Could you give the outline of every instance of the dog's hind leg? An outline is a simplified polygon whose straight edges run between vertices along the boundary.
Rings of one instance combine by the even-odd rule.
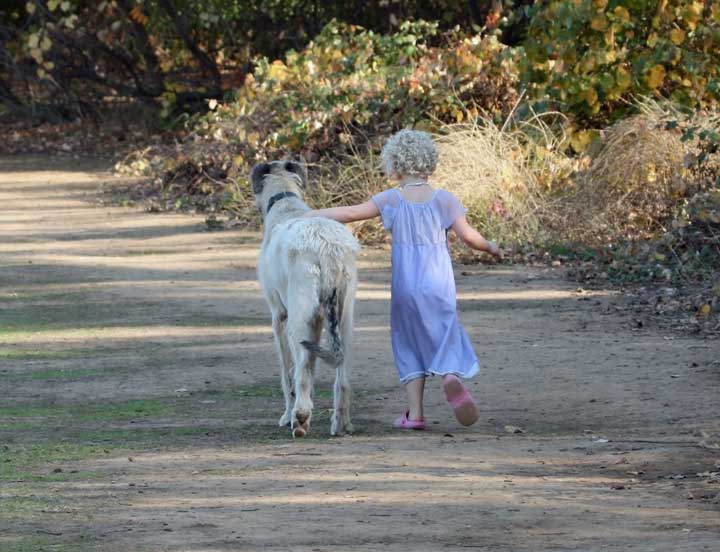
[[[291,374],[293,363],[292,356],[288,345],[286,329],[287,321],[287,314],[284,310],[278,309],[274,309],[272,313],[272,325],[275,343],[281,366],[281,382],[285,403],[285,410],[278,423],[279,427],[287,426],[291,426],[293,400],[294,396],[291,383]]]
[[[309,429],[313,405],[312,399],[313,375],[315,355],[309,352],[300,342],[309,341],[316,343],[319,339],[322,328],[317,312],[313,312],[310,316],[294,315],[290,309],[287,334],[289,348],[292,354],[294,387],[295,399],[291,417],[292,428],[294,437],[304,437]]]
[[[352,351],[355,281],[350,281],[344,295],[339,314],[339,324],[340,340],[342,348],[342,361],[337,365],[334,389],[334,409],[331,424],[331,435],[341,435],[345,433],[352,433],[354,429],[350,419],[351,388],[349,381],[349,373],[352,362]]]

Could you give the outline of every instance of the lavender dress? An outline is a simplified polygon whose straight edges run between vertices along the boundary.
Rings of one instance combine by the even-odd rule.
[[[479,363],[466,333],[457,318],[455,280],[446,238],[446,231],[466,210],[452,193],[437,189],[431,199],[423,203],[413,203],[405,200],[397,189],[389,189],[372,197],[380,212],[385,229],[392,233],[391,332],[391,339],[396,366],[402,383],[432,374],[441,375],[452,373],[465,378],[473,377],[479,370]]]

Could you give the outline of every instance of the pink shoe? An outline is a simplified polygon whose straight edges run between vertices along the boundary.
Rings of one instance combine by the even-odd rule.
[[[469,426],[475,423],[479,417],[478,409],[473,398],[469,392],[463,385],[457,376],[450,374],[443,378],[443,387],[447,401],[449,402],[454,411],[457,420],[464,426]]]
[[[408,417],[410,411],[406,411],[403,415],[396,419],[393,425],[393,427],[397,429],[412,430],[425,430],[426,426],[424,418],[422,418],[419,420],[410,420]]]

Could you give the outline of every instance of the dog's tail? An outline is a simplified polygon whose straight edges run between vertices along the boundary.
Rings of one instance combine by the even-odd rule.
[[[300,343],[309,351],[332,366],[339,366],[344,361],[343,345],[339,333],[339,321],[341,306],[336,287],[332,292],[329,298],[323,301],[322,305],[325,311],[325,319],[326,329],[330,339],[331,350],[323,348],[316,344],[305,340]]]

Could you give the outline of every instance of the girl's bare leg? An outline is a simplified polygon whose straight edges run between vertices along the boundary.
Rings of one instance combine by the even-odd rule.
[[[413,420],[419,420],[424,417],[423,408],[423,398],[424,394],[425,378],[421,377],[409,381],[406,385],[409,407],[408,419]]]

